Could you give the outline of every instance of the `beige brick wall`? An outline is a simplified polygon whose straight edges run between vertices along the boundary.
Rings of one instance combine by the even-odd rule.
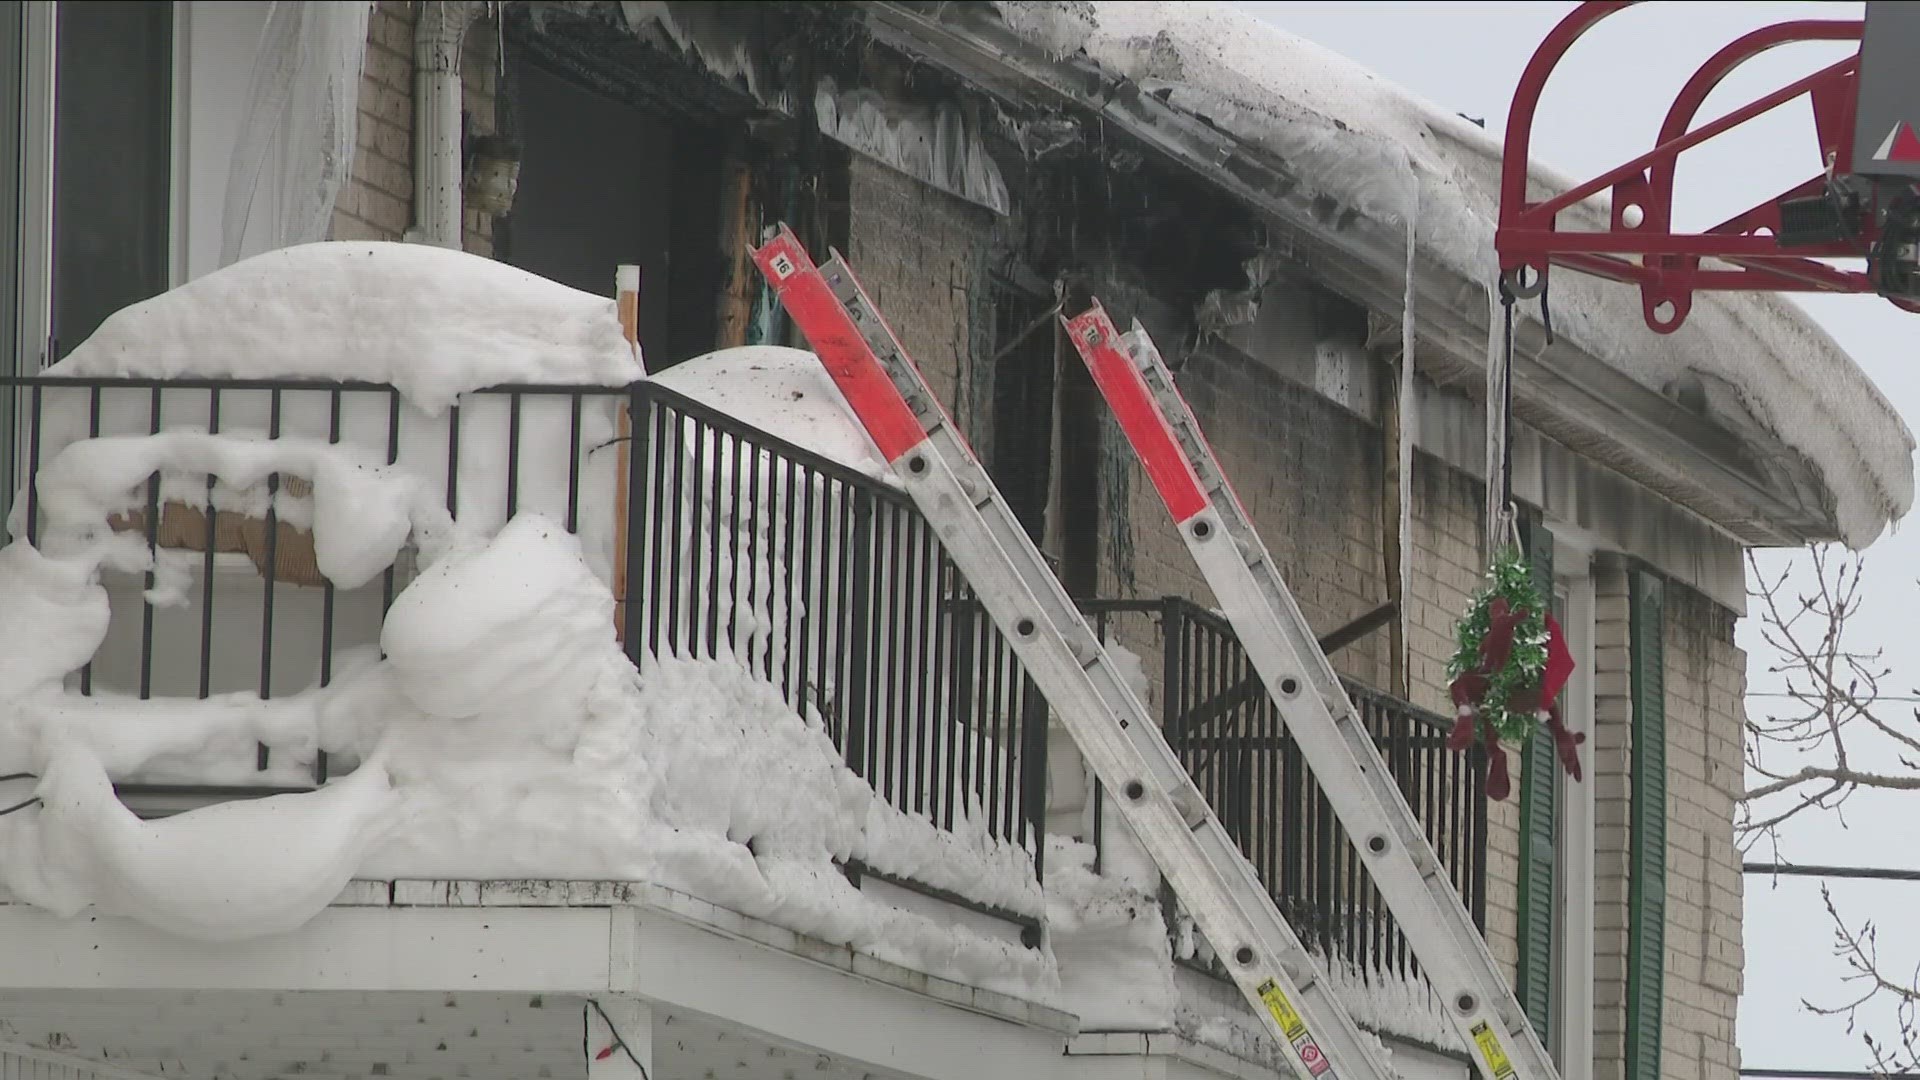
[[[1671,1080],[1734,1080],[1738,1071],[1734,1021],[1743,963],[1741,925],[1743,881],[1734,836],[1734,803],[1742,788],[1741,748],[1746,657],[1733,643],[1733,615],[1692,591],[1669,583],[1666,590],[1665,631],[1668,814],[1666,966],[1663,1076]]]
[[[850,233],[848,255],[862,282],[950,414],[976,446],[987,446],[991,401],[973,401],[970,379],[975,343],[974,289],[987,287],[979,275],[996,221],[992,212],[923,186],[899,171],[855,154],[849,163]]]
[[[362,70],[357,113],[356,151],[350,177],[338,196],[329,239],[400,241],[413,221],[413,102],[415,5],[405,0],[381,0],[370,20],[368,46]],[[466,39],[462,60],[462,79],[470,129],[475,135],[494,131],[498,36],[490,19],[477,21]],[[470,252],[492,256],[493,218],[470,210],[464,214],[463,246]]]
[[[368,46],[363,65],[358,101],[356,152],[349,180],[343,187],[336,203],[330,239],[399,241],[412,220],[413,54],[414,8],[404,0],[382,0],[370,18]]]
[[[1331,632],[1386,600],[1379,541],[1379,453],[1377,436],[1363,423],[1266,368],[1200,354],[1187,361],[1177,380],[1316,633]],[[1183,595],[1209,608],[1215,603],[1175,527],[1137,462],[1130,463],[1125,507],[1105,509],[1131,522],[1133,537],[1130,566],[1116,566],[1110,550],[1101,574],[1103,592],[1112,593],[1130,578],[1135,596]],[[1332,657],[1341,673],[1380,687],[1386,683],[1385,633],[1374,633]]]

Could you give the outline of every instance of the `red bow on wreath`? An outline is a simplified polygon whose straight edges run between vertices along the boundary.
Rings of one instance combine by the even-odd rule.
[[[1496,678],[1509,666],[1519,630],[1533,613],[1529,608],[1510,605],[1506,598],[1494,595],[1486,606],[1486,628],[1478,643],[1477,661],[1458,674],[1448,687],[1457,711],[1457,720],[1445,743],[1450,750],[1463,751],[1475,741],[1476,726],[1488,752],[1487,796],[1499,802],[1511,794],[1511,782],[1497,724],[1485,715],[1486,700]],[[1577,781],[1583,776],[1576,748],[1585,741],[1585,734],[1571,732],[1565,725],[1556,700],[1575,666],[1558,622],[1550,612],[1545,613],[1545,661],[1537,676],[1507,688],[1500,712],[1507,716],[1534,716],[1544,712],[1545,724],[1554,739],[1556,754],[1563,768]]]

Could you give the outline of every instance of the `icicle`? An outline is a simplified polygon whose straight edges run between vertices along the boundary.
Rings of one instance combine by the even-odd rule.
[[[371,7],[363,3],[335,4],[272,4],[255,50],[246,97],[248,105],[235,142],[223,197],[219,267],[256,253],[326,238],[338,193],[349,177],[356,140],[357,103]]]
[[[1485,407],[1486,451],[1485,468],[1486,490],[1483,562],[1490,566],[1497,553],[1504,527],[1505,508],[1502,504],[1501,494],[1505,486],[1502,474],[1505,466],[1504,447],[1507,434],[1503,409],[1507,359],[1503,352],[1503,306],[1497,289],[1489,288],[1488,293],[1489,309]]]
[[[1402,324],[1402,353],[1398,391],[1398,442],[1397,451],[1399,475],[1398,496],[1399,595],[1401,608],[1398,617],[1402,626],[1406,626],[1412,601],[1412,567],[1414,550],[1412,525],[1413,453],[1417,432],[1414,392],[1415,354],[1415,284],[1419,196],[1416,186],[1406,218],[1406,256]],[[1411,672],[1412,635],[1402,632],[1401,670]]]

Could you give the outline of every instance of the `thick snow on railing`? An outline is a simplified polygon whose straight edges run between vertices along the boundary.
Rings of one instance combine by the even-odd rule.
[[[13,503],[12,544],[0,554],[0,764],[0,773],[36,773],[39,804],[0,818],[0,886],[63,915],[90,908],[204,939],[236,939],[289,930],[317,913],[351,877],[576,878],[650,881],[935,974],[1033,997],[1056,984],[1051,954],[877,901],[853,886],[836,862],[902,875],[1032,918],[1043,909],[1031,851],[991,830],[967,797],[938,825],[855,774],[816,708],[792,706],[750,663],[758,653],[678,647],[632,658],[616,639],[609,579],[615,551],[615,411],[640,373],[608,303],[467,255],[398,245],[324,244],[250,259],[118,315],[45,381],[24,380],[36,484]],[[153,624],[176,604],[200,604],[168,637],[208,645],[200,627],[258,618],[264,640],[231,652],[275,662],[270,636],[299,592],[327,611],[355,605],[373,614],[354,636],[328,620],[320,672],[281,669],[271,692],[211,686],[204,661],[198,696],[154,696]],[[755,530],[713,586],[723,626],[766,651],[777,614],[751,586],[774,580],[754,546],[785,523],[719,518],[720,497],[772,460],[738,442],[747,457],[703,461],[674,500],[722,531]],[[300,588],[249,578],[266,606],[229,614],[211,584],[235,569],[211,549],[227,516],[306,530],[324,587]],[[114,780],[283,783],[306,778],[324,751],[336,777],[316,791],[229,803],[143,823],[116,801]],[[739,410],[780,429],[770,403],[781,402],[785,433],[870,470],[844,419],[822,438],[794,407],[827,379],[796,385],[792,369],[725,383]],[[109,635],[115,582],[146,629],[137,678],[94,661]],[[155,535],[173,510],[202,514],[207,543],[162,549]],[[541,384],[548,396],[473,393],[496,383]],[[419,570],[388,574],[403,551]]]

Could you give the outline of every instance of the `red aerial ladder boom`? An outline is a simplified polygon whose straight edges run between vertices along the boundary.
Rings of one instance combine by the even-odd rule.
[[[1540,45],[1521,76],[1508,118],[1496,240],[1502,282],[1516,298],[1540,295],[1554,265],[1640,286],[1645,320],[1654,331],[1668,334],[1684,323],[1696,290],[1879,293],[1903,308],[1920,311],[1920,42],[1920,4],[1869,0],[1865,20],[1799,20],[1780,23],[1743,35],[1714,54],[1686,83],[1667,112],[1654,149],[1560,194],[1536,202],[1528,199],[1530,140],[1541,93],[1552,71],[1577,39],[1602,19],[1632,5],[1633,0],[1589,0],[1563,19]],[[1822,172],[1773,199],[1744,210],[1702,233],[1675,232],[1672,217],[1676,161],[1682,152],[1801,97],[1810,95]],[[1859,41],[1858,52],[1696,127],[1696,115],[1710,92],[1743,63],[1778,46],[1807,41]],[[1557,218],[1565,209],[1604,191],[1612,196],[1609,228],[1603,231],[1563,231]]]

